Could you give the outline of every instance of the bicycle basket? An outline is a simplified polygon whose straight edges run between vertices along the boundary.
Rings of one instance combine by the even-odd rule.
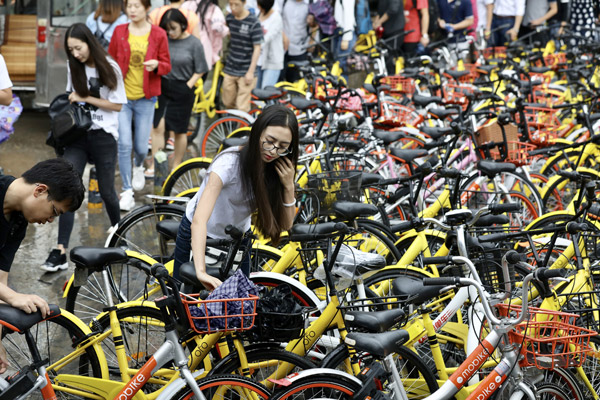
[[[308,175],[308,188],[315,193],[319,201],[321,214],[328,214],[331,210],[333,203],[337,201],[360,201],[361,197],[361,187],[362,173],[359,171],[329,171],[315,174]]]
[[[250,295],[246,298],[217,299],[211,300],[198,300],[198,294],[187,295],[181,294],[182,302],[184,306],[192,329],[199,334],[207,334],[219,332],[238,331],[248,330],[253,327],[256,315],[256,309],[258,296],[254,295]]]
[[[598,333],[594,331],[575,325],[575,321],[579,315],[530,307],[529,311],[530,319],[519,324],[508,334],[510,342],[521,346],[521,353],[523,357],[519,365],[523,367],[531,366],[541,369],[567,368],[581,366],[585,360],[587,353],[592,351],[589,345],[590,338]],[[521,306],[514,305],[498,304],[500,315],[515,317],[521,313]]]

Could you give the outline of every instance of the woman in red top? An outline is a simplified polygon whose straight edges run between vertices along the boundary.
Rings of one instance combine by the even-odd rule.
[[[143,163],[148,151],[148,143],[154,112],[156,97],[161,94],[161,76],[169,73],[171,68],[167,37],[165,31],[149,22],[147,17],[151,7],[151,0],[126,0],[126,11],[131,23],[116,26],[109,47],[109,53],[117,62],[122,71],[128,103],[124,104],[119,115],[119,132],[118,151],[119,167],[122,180],[122,189],[120,207],[122,211],[130,211],[135,205],[133,190],[143,190],[145,183]],[[135,115],[135,144],[132,140],[132,120]],[[131,153],[133,147],[134,153],[133,178],[132,176]]]
[[[437,1],[435,0],[404,0],[405,25],[404,30],[407,31],[414,30],[405,36],[402,48],[404,55],[410,57],[416,54],[419,43],[426,47],[429,43],[428,29],[429,25],[429,18],[428,1]]]

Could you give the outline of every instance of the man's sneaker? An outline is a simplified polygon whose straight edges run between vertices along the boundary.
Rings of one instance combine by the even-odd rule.
[[[144,169],[143,165],[138,167],[133,167],[132,180],[132,186],[135,191],[140,191],[144,189],[145,183]]]
[[[63,270],[68,268],[68,264],[66,254],[61,254],[61,251],[58,249],[53,249],[50,253],[45,263],[40,266],[41,269],[48,272],[55,272],[59,270]]]
[[[120,210],[123,211],[130,211],[135,207],[135,203],[133,191],[131,190],[127,190],[123,192],[122,192],[120,196],[120,202],[119,200]]]

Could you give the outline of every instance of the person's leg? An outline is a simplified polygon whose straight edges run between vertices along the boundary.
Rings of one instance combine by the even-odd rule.
[[[259,66],[256,67],[257,71],[257,79],[256,88],[262,88],[264,87],[262,81],[263,83],[263,76],[264,70]]]
[[[154,112],[155,108],[156,98],[154,97],[150,99],[143,98],[135,101],[134,111],[135,119],[135,135],[133,143],[134,151],[134,166],[141,166],[148,153],[148,146],[147,146],[152,126]]]
[[[307,61],[307,55],[305,52],[304,54],[292,56],[288,56],[284,62],[286,66],[287,70],[285,79],[290,82],[295,82],[300,79],[300,74],[298,66],[290,67],[289,68],[288,64],[294,64],[300,61]]]
[[[235,108],[238,89],[237,84],[237,79],[239,78],[226,74],[224,74],[221,90],[222,90],[221,97],[222,102],[225,109],[230,109]]]
[[[122,183],[122,191],[132,190],[131,183],[131,162],[132,140],[132,118],[133,112],[132,105],[132,101],[129,101],[123,105],[118,117],[119,126],[118,155],[119,167]]]
[[[236,109],[247,112],[250,111],[251,105],[251,93],[256,86],[257,77],[253,78],[250,84],[247,84],[244,77],[240,77],[238,81],[238,92],[236,100]]]
[[[43,271],[50,272],[67,269],[68,265],[66,253],[68,246],[74,223],[74,212],[67,212],[58,217],[58,233],[57,248],[51,250],[46,260],[40,267]],[[84,136],[66,148],[63,158],[67,160],[73,164],[75,170],[82,175],[87,162],[86,143],[86,138]]]
[[[181,221],[176,239],[176,245],[174,253],[174,257],[173,276],[177,280],[179,277],[179,270],[181,265],[186,262],[190,261],[191,249],[191,223],[185,215]]]
[[[268,86],[273,86],[278,82],[281,70],[262,70],[262,84],[261,88],[264,88]],[[258,84],[257,82],[257,87],[259,87]]]
[[[115,188],[115,173],[117,149],[117,142],[111,134],[99,129],[93,133],[90,138],[90,146],[89,150],[95,162],[99,191],[105,205],[110,221],[111,227],[119,222],[120,218],[119,200]]]

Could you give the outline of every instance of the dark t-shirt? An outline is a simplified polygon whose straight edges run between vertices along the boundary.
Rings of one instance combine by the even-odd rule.
[[[455,24],[460,22],[464,20],[469,17],[473,17],[472,5],[470,0],[456,0],[449,4],[447,0],[437,0],[440,14],[440,18],[449,24]],[[464,33],[464,30],[454,32],[457,34]]]
[[[177,40],[169,39],[169,47],[172,69],[164,78],[167,79],[186,81],[190,79],[194,73],[201,74],[208,71],[208,67],[205,59],[204,52],[201,41],[194,36],[191,35],[186,38]]]
[[[385,38],[396,35],[398,33],[404,30],[405,23],[404,12],[404,0],[380,0],[377,4],[377,13],[379,17],[387,13],[388,19],[383,25],[384,32],[383,33],[383,37]]]
[[[245,18],[241,20],[236,19],[232,14],[227,14],[226,21],[230,31],[230,36],[229,53],[226,60],[226,65],[224,69],[225,73],[232,76],[240,77],[245,75],[249,68],[252,60],[253,46],[257,44],[261,44],[263,40],[263,32],[259,21],[254,15],[250,14]]]
[[[0,213],[0,270],[8,272],[10,269],[16,252],[25,236],[28,223],[21,212],[14,212],[8,216]],[[9,176],[0,176],[0,205],[3,209],[4,200],[8,187],[16,178]]]

